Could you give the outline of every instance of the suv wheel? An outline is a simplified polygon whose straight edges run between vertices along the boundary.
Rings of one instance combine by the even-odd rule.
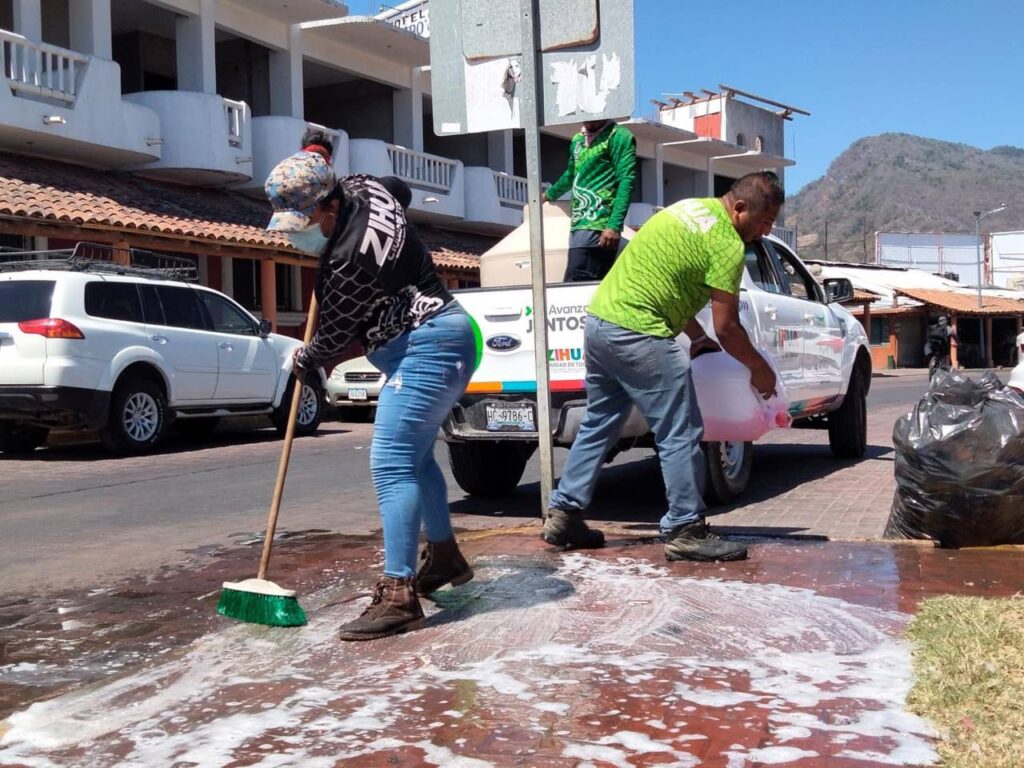
[[[839,409],[828,416],[828,426],[830,447],[834,456],[838,458],[861,458],[866,450],[866,396],[864,375],[857,367],[852,372],[848,391]]]
[[[5,421],[0,423],[0,452],[12,454],[19,454],[30,453],[45,442],[49,432],[47,428]]]
[[[309,436],[316,433],[323,416],[324,406],[324,393],[322,387],[315,374],[311,374],[308,381],[303,382],[296,424],[295,436]],[[287,430],[289,413],[295,384],[295,378],[291,377],[279,407],[273,412],[271,419],[278,432],[283,436]]]
[[[116,453],[133,454],[148,452],[158,444],[163,435],[166,423],[166,398],[161,388],[149,379],[138,377],[131,377],[119,383],[114,392],[107,424],[101,431],[101,438],[108,449]]]
[[[753,442],[714,442],[702,444],[705,452],[706,468],[705,501],[709,504],[728,504],[741,495],[748,485],[752,469],[753,453]]]

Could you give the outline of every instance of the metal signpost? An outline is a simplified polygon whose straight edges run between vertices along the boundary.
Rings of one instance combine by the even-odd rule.
[[[552,440],[548,357],[539,130],[543,126],[629,116],[634,107],[632,0],[523,0],[501,4],[488,0],[431,0],[431,66],[434,127],[439,136],[523,128],[525,136],[537,392],[537,422],[541,476],[542,508],[546,507],[553,484]]]

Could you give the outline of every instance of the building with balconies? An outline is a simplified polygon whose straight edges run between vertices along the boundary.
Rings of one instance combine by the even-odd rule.
[[[420,227],[444,278],[454,287],[478,281],[477,256],[499,237],[521,224],[527,197],[524,139],[521,130],[443,137],[433,134],[429,37],[429,4],[424,0],[404,3],[375,17],[353,17],[338,0],[0,0],[0,244],[56,249],[85,239],[187,255],[196,260],[202,279],[288,331],[301,325],[312,284],[314,261],[261,229],[270,213],[263,197],[263,180],[276,163],[298,149],[307,127],[318,126],[332,137],[336,172],[401,176],[414,191],[409,216]],[[648,119],[624,119],[638,141],[638,183],[627,223],[639,227],[658,207],[681,197],[722,193],[732,180],[753,169],[785,167],[783,123],[795,111],[725,87],[720,94],[662,104]],[[541,140],[543,181],[551,182],[563,171],[574,126],[544,128]]]

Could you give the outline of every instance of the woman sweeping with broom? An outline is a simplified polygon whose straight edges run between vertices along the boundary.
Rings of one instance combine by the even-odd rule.
[[[461,584],[472,579],[473,572],[457,547],[451,525],[445,480],[433,456],[434,439],[442,422],[469,382],[477,353],[469,317],[439,280],[428,252],[393,195],[374,177],[355,175],[337,180],[322,153],[302,151],[280,162],[267,178],[266,191],[275,212],[267,229],[287,234],[296,247],[320,256],[316,287],[320,318],[312,340],[296,352],[296,366],[304,371],[332,363],[355,337],[362,343],[371,362],[389,377],[377,407],[371,454],[371,472],[379,502],[384,533],[385,569],[366,611],[340,629],[342,640],[370,640],[420,628],[424,617],[418,598],[449,583]],[[416,560],[421,524],[428,542],[417,574]]]

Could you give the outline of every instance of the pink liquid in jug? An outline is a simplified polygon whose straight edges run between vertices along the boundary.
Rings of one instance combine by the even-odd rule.
[[[766,401],[753,389],[749,370],[725,352],[703,354],[692,361],[692,373],[698,401],[704,424],[704,440],[710,442],[730,441],[743,442],[756,440],[774,428],[785,428],[792,425],[788,410],[789,405],[784,393],[780,392]]]

